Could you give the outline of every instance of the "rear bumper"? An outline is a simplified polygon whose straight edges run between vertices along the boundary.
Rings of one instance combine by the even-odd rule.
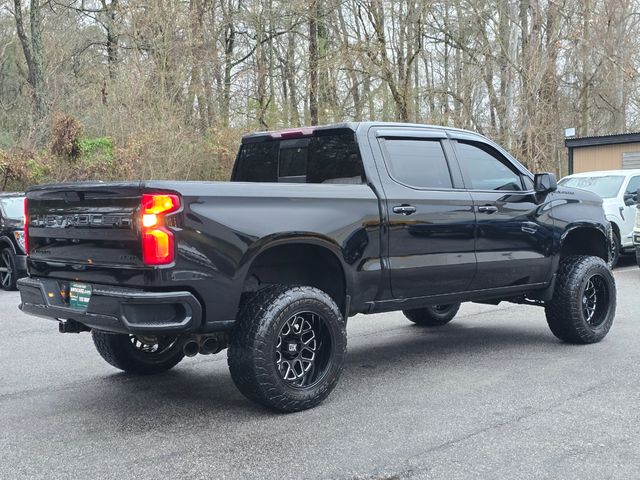
[[[105,331],[120,333],[145,333],[150,334],[191,332],[199,328],[202,321],[202,307],[194,295],[188,291],[166,292],[152,292],[135,289],[93,284],[91,297],[85,312],[69,307],[61,293],[61,282],[52,279],[38,278],[22,278],[17,283],[21,296],[20,309],[26,313],[55,320],[73,320],[89,327]]]

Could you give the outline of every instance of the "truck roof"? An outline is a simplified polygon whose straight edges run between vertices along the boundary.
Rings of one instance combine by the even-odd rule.
[[[348,130],[355,131],[362,128],[367,128],[371,126],[387,126],[417,128],[435,128],[454,132],[462,132],[477,135],[481,135],[476,132],[439,125],[396,122],[365,121],[367,122],[346,122],[313,126],[307,126],[268,131],[259,131],[246,134],[242,137],[242,143],[251,143],[276,139],[298,138],[312,135],[317,132],[323,132],[334,130]]]

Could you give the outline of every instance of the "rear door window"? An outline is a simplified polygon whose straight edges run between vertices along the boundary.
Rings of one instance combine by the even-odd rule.
[[[411,187],[429,189],[452,188],[452,181],[447,161],[440,141],[436,139],[413,139],[387,138],[383,142],[386,153],[385,158],[389,174],[398,182]]]

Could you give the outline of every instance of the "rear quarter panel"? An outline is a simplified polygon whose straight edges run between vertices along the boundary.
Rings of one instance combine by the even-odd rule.
[[[211,322],[231,320],[235,318],[245,278],[253,260],[266,249],[277,244],[302,242],[321,245],[331,250],[342,264],[353,306],[376,297],[380,285],[381,275],[380,242],[380,215],[378,198],[368,185],[199,182],[146,182],[145,190],[174,190],[181,193],[184,207],[181,224],[176,228],[177,257],[175,266],[168,271],[164,284],[185,286],[197,292],[205,305],[207,320]]]

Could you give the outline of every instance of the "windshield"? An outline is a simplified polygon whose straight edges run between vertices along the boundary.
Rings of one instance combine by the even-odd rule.
[[[612,198],[617,196],[624,179],[624,176],[602,176],[584,177],[578,177],[564,178],[559,183],[564,186],[578,188],[592,192],[603,198]]]
[[[0,199],[0,203],[6,217],[11,219],[20,220],[23,218],[24,202],[24,197],[8,197]]]

